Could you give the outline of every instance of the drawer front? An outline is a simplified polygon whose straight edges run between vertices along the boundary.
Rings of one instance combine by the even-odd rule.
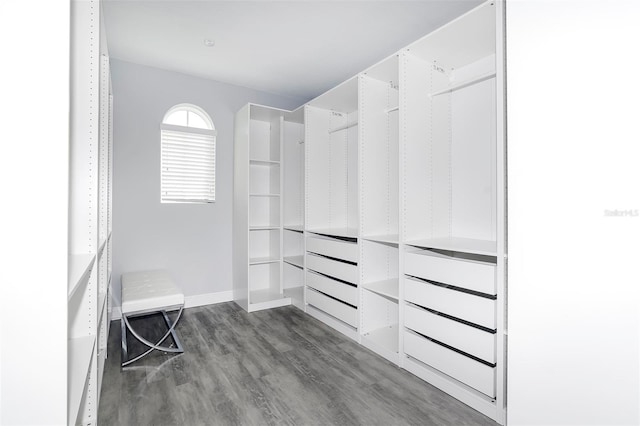
[[[355,284],[357,283],[357,266],[315,255],[309,253],[307,256],[307,268],[335,278]]]
[[[426,279],[484,293],[492,295],[496,295],[495,264],[484,262],[455,258],[432,252],[425,251],[423,252],[408,252],[405,259],[405,273],[411,275]]]
[[[352,305],[357,306],[358,304],[358,294],[357,287],[340,282],[308,270],[306,276],[306,285],[315,289]]]
[[[405,326],[417,332],[479,358],[490,363],[495,364],[496,360],[495,354],[496,338],[494,334],[457,322],[411,305],[407,305],[404,316]]]
[[[356,243],[352,243],[326,237],[318,236],[308,236],[306,242],[306,249],[307,251],[357,263],[358,261],[358,247]]]
[[[438,286],[407,277],[405,277],[405,300],[424,307],[459,318],[490,329],[496,330],[496,301],[494,300],[458,291]]]
[[[357,309],[330,298],[312,289],[308,289],[307,294],[307,304],[311,305],[319,309],[353,327],[358,328],[358,316]]]
[[[404,350],[406,354],[442,372],[491,397],[495,397],[495,368],[486,365],[428,340],[410,331],[404,331]]]

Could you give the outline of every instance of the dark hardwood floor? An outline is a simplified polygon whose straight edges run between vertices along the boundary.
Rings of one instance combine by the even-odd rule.
[[[177,329],[186,353],[175,356],[155,352],[124,370],[120,370],[120,321],[114,321],[111,325],[109,340],[109,354],[105,368],[98,419],[100,425],[418,425],[496,425],[493,421],[382,358],[294,307],[286,307],[247,314],[232,302],[185,310]],[[160,315],[133,319],[132,326],[147,336],[167,330]],[[142,352],[142,345],[129,338],[130,353],[135,354]]]

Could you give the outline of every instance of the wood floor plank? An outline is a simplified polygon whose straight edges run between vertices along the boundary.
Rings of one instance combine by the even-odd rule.
[[[496,425],[491,420],[377,355],[310,316],[291,306],[256,312],[248,314],[232,302],[186,309],[177,330],[185,350],[184,354],[174,355],[155,352],[122,371],[120,367],[120,322],[112,323],[109,339],[109,355],[106,362],[98,418],[99,425],[399,425]],[[132,325],[143,335],[151,340],[161,337],[167,329],[160,314],[132,319]],[[131,354],[141,353],[145,347],[130,337],[128,343]]]

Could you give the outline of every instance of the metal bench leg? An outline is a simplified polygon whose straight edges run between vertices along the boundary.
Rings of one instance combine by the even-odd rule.
[[[155,344],[140,336],[131,326],[126,315],[123,314],[121,323],[122,331],[122,362],[121,366],[124,367],[142,358],[154,350],[159,350],[164,352],[177,353],[183,353],[184,351],[181,343],[175,331],[175,328],[180,318],[183,311],[183,307],[181,307],[175,321],[171,322],[165,310],[161,311],[161,312],[169,329],[159,341]],[[140,355],[130,360],[128,359],[128,355],[126,339],[126,332],[127,328],[132,334],[132,335],[142,343],[149,347],[149,349]],[[176,344],[176,348],[160,346],[167,338],[171,334]]]

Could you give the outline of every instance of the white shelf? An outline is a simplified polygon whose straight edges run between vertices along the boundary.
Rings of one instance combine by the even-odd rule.
[[[366,240],[377,242],[385,243],[398,244],[399,242],[399,235],[397,234],[387,234],[385,235],[379,235],[363,236],[362,238]]]
[[[297,232],[304,232],[304,226],[302,225],[285,225],[283,228],[286,230]]]
[[[250,258],[249,260],[249,264],[252,265],[266,264],[271,263],[275,263],[280,261],[280,257],[262,257],[258,258]]]
[[[255,193],[257,194],[249,194],[251,198],[252,197],[280,197],[280,194],[259,194]]]
[[[95,254],[75,254],[69,255],[68,288],[68,299],[72,298],[78,288],[84,285],[87,281],[92,267],[95,261]]]
[[[298,287],[296,287],[288,288],[284,289],[283,293],[285,297],[289,297],[293,300],[302,300],[304,295],[304,286],[302,285]]]
[[[363,288],[375,293],[392,299],[397,301],[399,297],[399,280],[396,278],[369,283],[364,283]]]
[[[103,318],[102,317],[104,311],[104,307],[107,299],[107,292],[105,291],[104,293],[100,293],[98,296],[99,319],[98,323],[98,327],[99,327],[101,323]]]
[[[353,238],[357,238],[358,234],[358,230],[355,228],[319,228],[315,229],[307,229],[308,232],[327,235],[331,236]]]
[[[363,334],[363,337],[367,339],[373,344],[382,348],[386,349],[391,352],[397,353],[399,348],[399,336],[398,331],[399,329],[397,324],[393,324],[393,325],[374,330]]]
[[[270,302],[279,302],[285,299],[289,299],[282,294],[276,291],[269,289],[263,290],[255,290],[250,292],[250,299],[249,297],[250,304],[264,304]]]
[[[250,226],[249,230],[252,231],[275,230],[279,230],[281,228],[278,226]]]
[[[101,257],[103,253],[105,248],[108,241],[108,236],[107,238],[100,240],[102,241],[99,246],[98,255],[99,259]]]
[[[304,257],[303,255],[300,255],[296,256],[285,256],[283,260],[287,263],[300,268],[304,268]]]
[[[472,79],[465,80],[461,82],[455,83],[447,88],[433,93],[429,94],[430,97],[434,97],[443,94],[451,92],[459,89],[464,88],[491,78],[495,77],[496,75],[495,71],[491,71],[493,72],[486,73]]]
[[[352,122],[354,123],[349,123],[345,125],[341,126],[338,127],[334,129],[331,129],[327,132],[330,134],[344,130],[354,127],[358,125],[358,122]]]
[[[76,424],[81,402],[84,392],[86,382],[88,378],[92,357],[95,345],[95,336],[86,336],[68,340],[68,406],[69,424]]]
[[[250,164],[253,165],[270,166],[279,165],[280,163],[279,161],[267,160],[254,159],[250,159]]]
[[[415,240],[406,241],[406,244],[419,247],[437,249],[465,253],[492,256],[497,256],[497,241],[472,239],[464,238],[450,237],[448,238],[439,238]]]

